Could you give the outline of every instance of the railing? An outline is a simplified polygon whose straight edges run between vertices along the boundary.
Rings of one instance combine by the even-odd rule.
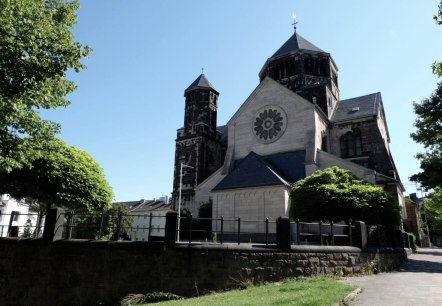
[[[42,236],[42,231],[43,217],[37,213],[17,214],[19,213],[13,212],[10,214],[2,214],[0,217],[0,237],[9,237],[32,238],[38,238]]]
[[[75,213],[71,212],[64,214],[65,222],[63,226],[63,237],[66,239],[83,239],[106,240],[112,240],[114,241],[123,240],[144,241],[162,239],[165,229],[165,216],[151,213],[141,214],[124,214],[121,212],[113,213],[105,212],[98,214],[93,214]]]
[[[331,245],[353,245],[352,234],[354,227],[351,223],[351,220],[346,224],[330,222],[331,223],[323,223],[322,221],[316,222],[301,222],[298,220],[290,222],[291,228],[291,240],[293,244],[301,245],[302,244]]]
[[[341,245],[354,246],[364,249],[368,247],[379,247],[408,248],[413,247],[413,237],[399,230],[389,229],[380,226],[367,228],[364,222],[358,221],[352,224],[334,223],[290,221],[287,217],[281,217],[276,220],[253,220],[238,218],[233,219],[217,218],[201,218],[183,217],[177,222],[178,213],[171,211],[163,213],[127,214],[114,209],[97,214],[66,213],[63,209],[53,208],[48,211],[44,218],[44,231],[41,239],[50,243],[59,239],[69,239],[153,241],[157,240],[163,241],[166,248],[174,248],[177,242],[183,244],[212,243],[216,244],[233,243],[239,244],[244,243],[266,245],[276,245],[279,250],[290,250],[292,244]],[[35,238],[41,236],[42,221],[38,214],[28,214],[26,224],[19,223],[17,219],[26,217],[26,215],[13,214],[3,215],[0,234],[11,237],[28,237]],[[34,226],[31,220],[39,220]],[[5,224],[5,219],[9,219],[9,223]],[[176,224],[181,224],[179,229]]]
[[[276,221],[267,219],[261,220],[250,220],[238,218],[233,219],[217,218],[194,218],[190,216],[188,217],[180,217],[179,242],[185,242],[189,244],[194,243],[210,243],[214,244],[233,243],[241,244],[242,243],[256,243],[268,245],[276,243]]]

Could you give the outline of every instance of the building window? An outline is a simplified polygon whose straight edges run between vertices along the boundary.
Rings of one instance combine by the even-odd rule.
[[[341,136],[340,143],[341,153],[341,157],[347,158],[351,157],[360,156],[362,155],[362,145],[361,136],[359,131],[354,131],[356,132],[347,132],[345,135]]]
[[[13,221],[17,221],[18,223],[19,219],[20,213],[19,211],[12,211],[13,215],[14,213],[13,220]]]
[[[191,154],[190,153],[186,153],[185,158],[185,162],[183,163],[188,164],[191,160]]]
[[[325,152],[327,152],[327,136],[323,134],[322,136],[321,143],[321,150]]]

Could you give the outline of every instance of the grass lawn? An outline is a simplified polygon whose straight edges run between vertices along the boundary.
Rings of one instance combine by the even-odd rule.
[[[243,290],[236,290],[220,293],[216,293],[194,298],[156,303],[154,304],[159,306],[170,305],[208,305],[212,306],[221,305],[229,305],[231,306],[242,305],[320,305],[329,306],[342,300],[347,294],[351,292],[354,288],[346,284],[341,283],[332,278],[321,277],[309,278],[295,281],[293,280],[286,280],[281,282],[258,286],[253,286]],[[143,304],[147,306],[153,304]]]

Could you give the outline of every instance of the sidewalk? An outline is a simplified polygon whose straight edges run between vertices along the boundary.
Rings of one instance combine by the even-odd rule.
[[[384,305],[442,305],[442,249],[430,248],[419,249],[417,253],[410,256],[407,262],[403,265],[399,271],[387,273],[383,273],[376,275],[348,278],[343,282],[359,287],[363,289],[362,293],[358,294],[351,305],[377,305],[375,306]]]

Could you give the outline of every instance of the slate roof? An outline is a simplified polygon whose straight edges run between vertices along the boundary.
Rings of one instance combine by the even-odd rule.
[[[196,88],[209,88],[213,90],[218,93],[211,83],[210,82],[205,76],[206,75],[202,74],[185,90],[187,91]]]
[[[144,202],[136,206],[131,207],[130,210],[131,213],[144,212],[149,212],[162,209],[170,209],[172,205],[161,200],[145,200]]]
[[[228,140],[228,126],[226,125],[222,125],[224,126],[218,126],[217,129],[218,132],[221,133],[222,136],[221,137],[220,142],[223,143],[227,144]]]
[[[271,58],[273,58],[293,52],[299,50],[305,50],[324,53],[324,51],[319,48],[305,39],[303,37],[296,33],[294,33],[277,51],[273,54]]]
[[[289,185],[305,177],[305,151],[296,151],[292,152],[280,153],[267,156],[261,156],[251,151],[244,159],[235,161],[234,169],[213,189],[214,191],[232,189],[264,186]]]
[[[367,95],[349,99],[339,101],[335,112],[332,117],[332,121],[336,122],[354,119],[364,117],[376,116],[378,112],[382,99],[381,95],[378,91],[377,93]]]
[[[161,200],[146,200],[142,199],[138,201],[117,202],[112,204],[114,205],[119,204],[128,206],[129,211],[132,212],[138,212],[153,211],[159,209],[168,209],[172,205]]]

